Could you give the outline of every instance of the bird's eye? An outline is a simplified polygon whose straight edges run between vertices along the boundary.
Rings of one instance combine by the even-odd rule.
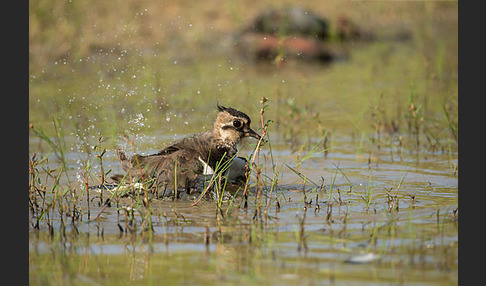
[[[240,121],[236,120],[233,121],[233,126],[236,128],[240,128],[242,124]]]

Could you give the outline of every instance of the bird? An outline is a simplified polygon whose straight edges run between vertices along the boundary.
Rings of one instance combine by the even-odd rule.
[[[117,184],[130,180],[137,183],[144,182],[159,197],[174,197],[184,192],[191,195],[201,193],[207,184],[208,178],[221,173],[226,179],[226,186],[239,186],[247,180],[248,161],[243,157],[237,156],[237,146],[242,140],[250,137],[260,140],[261,136],[250,127],[251,119],[247,114],[231,107],[225,107],[218,102],[216,107],[218,111],[212,131],[208,131],[189,135],[170,144],[154,154],[146,155],[136,154],[129,159],[122,149],[117,149],[116,152],[122,168],[126,173],[125,175],[117,174],[110,177]]]

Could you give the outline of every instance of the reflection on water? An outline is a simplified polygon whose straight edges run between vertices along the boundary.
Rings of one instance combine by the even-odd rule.
[[[144,210],[140,205],[132,220],[122,209],[134,204],[127,198],[117,208],[114,204],[106,209],[97,203],[96,195],[92,193],[91,220],[84,213],[81,221],[73,226],[67,216],[62,224],[58,215],[51,213],[50,223],[54,229],[50,235],[47,223],[40,223],[40,229],[31,231],[29,245],[31,268],[51,260],[49,270],[65,272],[57,255],[67,255],[72,270],[81,268],[84,278],[76,276],[72,282],[89,277],[97,281],[103,276],[135,282],[147,282],[163,279],[183,280],[194,283],[216,279],[239,283],[243,276],[250,275],[262,283],[300,283],[307,281],[359,281],[364,284],[384,284],[417,271],[421,273],[407,278],[415,282],[455,280],[448,270],[457,269],[457,177],[451,175],[447,160],[448,154],[429,156],[424,162],[411,160],[406,154],[403,161],[391,161],[389,155],[379,156],[371,164],[353,155],[335,152],[326,159],[322,153],[306,160],[296,167],[296,158],[286,148],[284,142],[274,141],[272,147],[273,162],[279,171],[278,184],[274,191],[269,188],[274,175],[270,164],[264,172],[267,180],[262,207],[258,206],[255,195],[250,196],[248,210],[238,207],[237,201],[224,204],[225,218],[218,217],[214,202],[202,202],[196,207],[191,206],[191,201],[163,201],[155,200],[151,202],[153,233],[143,228]],[[348,259],[370,252],[375,258],[363,264],[347,264]],[[80,171],[79,160],[73,154],[67,155],[72,177]],[[121,168],[110,150],[104,165],[116,172]],[[322,188],[315,188],[283,164],[292,166]],[[398,210],[389,212],[390,199],[398,191]],[[266,150],[260,155],[270,161],[270,152]],[[86,211],[86,203],[81,202],[82,209]],[[99,215],[99,221],[92,219]],[[111,195],[106,191],[105,198]]]

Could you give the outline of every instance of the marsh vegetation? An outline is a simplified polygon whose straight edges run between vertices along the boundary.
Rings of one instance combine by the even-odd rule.
[[[347,53],[346,58],[327,64],[289,60],[281,63],[249,61],[236,54],[231,45],[234,31],[244,28],[267,4],[219,1],[203,4],[182,2],[163,4],[153,1],[126,1],[117,5],[97,1],[51,1],[30,2],[29,136],[29,279],[31,284],[172,284],[258,284],[319,285],[338,284],[381,285],[398,284],[439,285],[457,284],[458,250],[458,137],[457,2],[329,2],[320,6],[303,0],[302,5],[333,20],[344,14],[376,35],[377,40],[366,42],[332,43]],[[121,147],[129,153],[149,154],[188,134],[209,130],[216,114],[217,101],[244,111],[252,118],[252,127],[267,138],[261,146],[249,141],[238,152],[252,162],[248,196],[219,196],[198,201],[155,198],[143,190],[115,189],[98,191],[89,187],[109,183],[109,175],[122,172],[115,150]],[[389,34],[410,32],[410,39],[399,41],[390,40]],[[274,6],[284,6],[287,1],[276,1]]]

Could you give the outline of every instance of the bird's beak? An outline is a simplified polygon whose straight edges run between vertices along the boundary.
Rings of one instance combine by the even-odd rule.
[[[245,132],[245,136],[250,137],[256,138],[258,140],[262,139],[261,138],[261,136],[257,133],[251,129],[248,130],[250,131]]]

